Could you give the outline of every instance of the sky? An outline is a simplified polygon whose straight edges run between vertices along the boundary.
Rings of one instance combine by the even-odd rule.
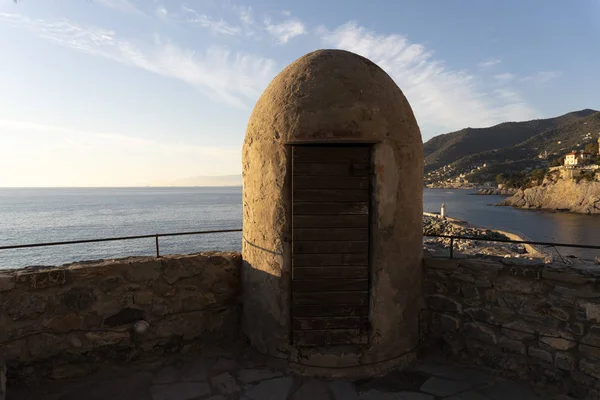
[[[393,78],[410,102],[425,141],[436,135],[468,127],[486,127],[502,122],[551,117],[586,108],[600,109],[600,51],[600,0],[392,0],[306,0],[300,1],[276,0],[18,0],[0,0],[0,187],[142,186],[163,184],[194,176],[231,175],[241,173],[241,151],[247,122],[257,98],[279,71],[303,54],[323,47],[350,50],[373,60]]]

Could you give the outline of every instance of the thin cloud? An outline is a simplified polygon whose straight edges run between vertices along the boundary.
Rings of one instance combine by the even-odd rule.
[[[280,43],[287,43],[291,39],[298,36],[302,35],[306,33],[306,29],[303,23],[297,19],[289,19],[280,23],[273,23],[269,17],[265,21],[265,28],[268,33]]]
[[[511,81],[516,77],[514,74],[506,72],[507,73],[504,73],[498,74],[494,76],[494,79],[500,83],[507,83]]]
[[[139,43],[120,38],[114,31],[91,27],[84,27],[66,20],[55,22],[49,22],[38,19],[33,20],[16,14],[0,13],[0,21],[8,22],[22,27],[51,42],[83,52],[107,58],[123,64],[152,72],[167,77],[177,79],[202,91],[213,99],[243,108],[256,99],[275,74],[275,64],[272,60],[258,56],[231,51],[217,47],[208,48],[203,53],[179,47],[175,44],[158,40],[148,43]]]
[[[500,59],[489,59],[479,63],[478,66],[480,68],[489,68],[498,64],[502,62],[501,61]]]
[[[216,20],[209,16],[199,13],[193,9],[186,6],[181,6],[182,10],[191,15],[186,19],[187,21],[208,29],[214,34],[235,35],[239,35],[242,31],[241,27],[232,25],[223,20]]]
[[[475,76],[465,71],[453,70],[448,67],[423,45],[411,43],[406,37],[399,35],[380,35],[349,22],[332,31],[320,29],[323,41],[326,45],[355,52],[370,59],[386,71],[397,83],[409,100],[414,111],[423,128],[431,133],[463,128],[469,126],[487,126],[507,120],[519,120],[535,118],[538,114],[516,93],[509,97],[507,93],[489,92]]]
[[[523,78],[524,81],[529,81],[539,85],[544,85],[553,80],[558,78],[562,76],[562,72],[558,71],[541,71],[533,75]]]
[[[146,15],[146,14],[134,5],[131,1],[125,0],[94,0],[94,3],[120,12],[129,14]]]

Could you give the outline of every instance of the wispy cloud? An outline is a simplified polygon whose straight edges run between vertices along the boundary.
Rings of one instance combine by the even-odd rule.
[[[127,0],[94,0],[94,3],[98,4],[105,7],[121,12],[130,14],[147,15],[134,5],[131,1]]]
[[[115,32],[98,28],[84,27],[66,20],[51,22],[38,19],[33,20],[16,14],[0,13],[0,21],[12,23],[22,27],[45,39],[57,44],[91,54],[108,58],[126,65],[143,69],[164,76],[180,80],[204,92],[216,100],[240,107],[245,107],[256,99],[275,73],[275,64],[272,60],[255,55],[229,51],[223,48],[211,47],[202,52],[182,48],[168,41],[155,40],[154,42],[140,43],[120,38]]]
[[[463,128],[467,126],[487,126],[508,120],[520,120],[534,118],[538,114],[515,92],[514,96],[509,97],[496,92],[487,91],[485,85],[473,75],[465,71],[449,69],[441,60],[436,59],[431,51],[419,44],[410,43],[406,37],[399,35],[379,35],[350,22],[332,31],[320,30],[325,44],[338,48],[349,50],[369,58],[389,73],[406,95],[411,104],[419,121],[425,130],[431,133],[440,133],[440,131]]]
[[[287,43],[291,39],[302,34],[306,33],[306,29],[304,25],[300,20],[296,19],[288,19],[280,23],[273,23],[269,17],[265,21],[265,27],[266,31],[280,43]]]
[[[502,62],[500,61],[502,60],[495,58],[494,59],[490,59],[486,60],[483,61],[478,64],[478,67],[483,68],[489,68]]]
[[[559,78],[563,73],[559,71],[541,71],[533,75],[529,76],[523,78],[524,81],[529,81],[539,85],[543,85],[546,84],[552,80]]]
[[[504,73],[498,74],[494,76],[494,78],[497,82],[502,83],[507,83],[511,81],[516,77],[515,75],[511,73],[506,72]]]
[[[180,8],[184,11],[190,15],[186,20],[189,22],[197,24],[202,27],[208,29],[215,34],[236,35],[240,34],[242,31],[241,27],[230,24],[223,20],[218,20],[206,15],[198,13],[197,11],[184,5]]]

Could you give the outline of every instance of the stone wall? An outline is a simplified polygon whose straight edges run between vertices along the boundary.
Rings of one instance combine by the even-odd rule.
[[[29,268],[0,273],[0,356],[7,363],[9,380],[29,380],[33,378],[60,378],[89,373],[99,361],[127,361],[141,358],[158,352],[190,350],[212,340],[237,339],[238,331],[239,307],[238,303],[241,256],[235,253],[205,253],[157,258],[138,257],[90,263],[80,263],[50,268]],[[132,327],[139,320],[146,320],[150,327],[145,334],[136,333]]]
[[[458,260],[426,258],[424,262],[426,279],[424,289],[428,309],[426,313],[430,338],[438,339],[446,350],[492,368],[538,383],[561,385],[563,390],[577,397],[596,387],[600,374],[600,272],[592,267],[587,270],[568,269],[551,265],[517,265],[518,260],[494,261],[479,259]]]

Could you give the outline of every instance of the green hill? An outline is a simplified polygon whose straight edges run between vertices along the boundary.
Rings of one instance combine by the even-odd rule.
[[[517,170],[539,163],[538,155],[548,152],[550,160],[575,149],[584,149],[586,144],[596,141],[600,133],[600,111],[585,109],[553,118],[519,122],[508,122],[486,128],[467,128],[432,138],[424,144],[425,166],[426,173],[448,165],[456,171],[470,170],[474,166],[487,164],[487,174],[480,179],[487,179],[496,171]]]

